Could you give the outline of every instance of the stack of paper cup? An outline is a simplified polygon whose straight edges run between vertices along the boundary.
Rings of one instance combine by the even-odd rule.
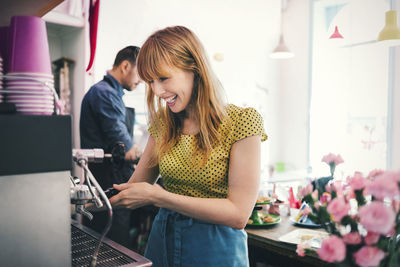
[[[50,88],[54,88],[54,79],[51,70],[50,56],[45,21],[38,17],[28,16],[14,16],[11,20],[8,35],[8,49],[9,53],[8,64],[8,71],[6,76],[5,87],[7,91],[6,97],[6,101],[15,104],[18,112],[24,114],[51,115],[54,110],[54,99],[52,91]]]
[[[6,102],[15,103],[18,113],[26,114],[47,115],[51,115],[54,110],[54,99],[52,91],[49,87],[54,87],[53,76],[37,73],[7,73],[6,88],[8,92],[6,96]]]

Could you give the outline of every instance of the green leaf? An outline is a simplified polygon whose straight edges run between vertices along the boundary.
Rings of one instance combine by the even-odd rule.
[[[388,249],[389,244],[389,240],[386,238],[385,237],[381,237],[378,242],[377,245],[379,248],[385,251],[389,250]]]
[[[309,213],[308,216],[309,219],[316,224],[320,224],[320,222],[319,218],[316,214],[312,213]]]
[[[261,219],[257,210],[255,210],[252,212],[251,219],[253,220],[253,224],[263,224],[262,217]]]
[[[322,222],[328,222],[332,221],[329,219],[331,219],[330,215],[327,211],[326,207],[322,206],[321,205],[318,211],[318,214],[317,214],[321,221]]]
[[[341,224],[344,225],[348,225],[354,222],[354,221],[351,216],[347,215],[348,216],[343,217],[341,221]]]
[[[360,190],[355,190],[356,199],[358,203],[358,207],[362,206],[366,204],[366,201],[363,195],[363,191],[362,189]]]
[[[388,257],[390,257],[389,260],[388,267],[398,267],[400,264],[400,262],[399,251],[397,251],[395,252]]]
[[[305,248],[304,251],[306,255],[313,256],[317,256],[316,250],[311,248]]]
[[[398,224],[395,226],[395,230],[397,234],[398,233],[400,232],[400,224]]]
[[[312,194],[307,194],[309,195],[304,196],[302,202],[306,202],[307,203],[311,206],[315,205],[314,204],[314,200],[311,195]]]

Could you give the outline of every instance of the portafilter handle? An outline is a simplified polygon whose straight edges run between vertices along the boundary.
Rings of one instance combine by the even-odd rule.
[[[125,159],[125,153],[126,155],[125,147],[124,143],[120,141],[121,142],[117,142],[113,147],[111,151],[111,153],[108,153],[104,154],[104,158],[109,158],[112,164],[120,168],[122,168],[122,167],[125,162],[133,164],[138,164],[140,157],[139,157],[134,160],[129,160]]]
[[[104,156],[104,150],[102,149],[74,149],[72,150],[73,160],[78,163],[79,159],[86,159],[88,163],[89,162],[99,163],[103,162]]]
[[[76,184],[75,185],[71,187],[70,194],[71,204],[75,204],[75,210],[76,212],[85,216],[90,220],[92,220],[93,216],[90,212],[85,209],[85,204],[95,202],[95,199],[90,191],[88,185]],[[96,188],[92,187],[92,192],[97,195],[98,193]]]

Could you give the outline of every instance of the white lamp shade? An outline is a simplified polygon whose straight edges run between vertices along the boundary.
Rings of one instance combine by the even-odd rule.
[[[284,40],[283,36],[281,33],[279,42],[277,46],[274,50],[270,55],[271,58],[275,59],[279,59],[292,58],[294,55],[288,48],[285,43]]]

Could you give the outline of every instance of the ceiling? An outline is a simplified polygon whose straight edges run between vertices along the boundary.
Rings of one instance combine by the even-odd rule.
[[[8,26],[10,22],[11,17],[17,15],[26,15],[37,16],[41,17],[51,10],[59,4],[65,0],[1,0],[0,5],[0,26]]]

